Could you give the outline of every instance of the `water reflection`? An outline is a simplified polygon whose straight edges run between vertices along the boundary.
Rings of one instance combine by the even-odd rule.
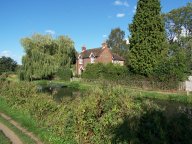
[[[176,114],[182,113],[187,115],[191,120],[192,118],[192,105],[188,104],[181,103],[177,102],[162,100],[154,100],[152,101],[161,107],[165,110],[164,112],[167,118],[173,117]]]
[[[52,95],[54,100],[58,102],[61,102],[64,97],[69,97],[73,99],[76,95],[77,95],[78,91],[77,89],[61,85],[60,86],[56,85],[58,86],[41,86],[37,89],[41,92],[47,93],[51,95]]]

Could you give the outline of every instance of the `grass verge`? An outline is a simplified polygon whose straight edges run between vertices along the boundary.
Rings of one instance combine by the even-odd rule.
[[[21,131],[11,124],[6,120],[0,116],[0,122],[4,124],[5,125],[10,129],[20,138],[23,143],[28,144],[35,144],[35,141],[34,141],[29,137],[26,135]]]
[[[132,97],[139,98],[146,98],[153,99],[162,100],[171,101],[178,102],[186,104],[192,104],[192,95],[187,95],[184,93],[169,93],[157,91],[156,93],[156,91],[152,91],[140,90],[129,89],[129,91],[128,89],[129,93]]]
[[[29,113],[23,113],[10,107],[2,97],[0,95],[0,112],[2,112],[6,114],[12,118],[14,120],[18,122],[21,126],[25,128],[29,131],[36,135],[43,143],[49,144],[53,144],[62,143],[63,139],[55,135],[50,131],[46,128],[42,128],[44,127],[38,125],[38,122],[37,122],[31,117]]]
[[[0,129],[0,144],[11,144],[11,142],[4,134]]]
[[[120,86],[122,90],[130,96],[134,98],[144,98],[153,99],[162,100],[178,102],[186,104],[191,104],[192,106],[192,94],[191,92],[188,96],[186,92],[177,91],[175,92],[159,91],[146,90],[141,88],[136,88],[123,85],[119,85],[119,88]],[[114,86],[114,84],[108,83],[101,83],[103,82],[98,83],[88,82],[83,82],[83,81],[79,84],[82,85],[86,85],[87,87],[96,86],[110,86],[110,85]]]

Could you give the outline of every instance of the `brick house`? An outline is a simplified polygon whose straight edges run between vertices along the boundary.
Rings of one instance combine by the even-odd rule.
[[[106,43],[104,43],[103,42],[102,47],[98,48],[88,49],[87,51],[86,47],[82,47],[82,52],[78,54],[76,62],[76,72],[79,76],[85,69],[87,64],[90,63],[107,63],[105,64],[110,63],[119,64],[123,66],[124,64],[124,59],[118,55],[114,53],[112,53],[110,49],[108,47]]]

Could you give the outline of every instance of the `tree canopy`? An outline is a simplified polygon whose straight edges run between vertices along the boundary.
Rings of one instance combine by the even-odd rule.
[[[54,39],[53,39],[51,35],[45,35],[35,34],[31,37],[27,37],[22,39],[21,42],[26,54],[22,59],[22,67],[21,72],[23,79],[30,80],[35,79],[39,79],[50,78],[62,67],[69,66],[74,63],[75,59],[75,52],[74,43],[71,39],[66,36],[59,36],[58,38]]]
[[[128,52],[129,46],[126,42],[125,37],[125,32],[119,28],[114,28],[116,29],[112,29],[110,34],[106,42],[107,42],[108,47],[110,47],[113,53],[115,53],[121,56],[125,59],[125,63],[127,66],[128,62]]]
[[[182,36],[192,36],[192,1],[185,6],[177,9],[174,9],[168,13],[167,13],[163,15],[165,22],[166,30],[168,38],[170,41],[174,41],[176,37],[179,41]]]
[[[128,48],[126,47],[128,47],[126,43],[125,36],[125,32],[123,31],[119,28],[114,28],[116,29],[112,29],[107,41],[107,45],[112,49],[112,53],[113,52],[120,55],[121,56],[123,56],[124,52],[127,51]]]
[[[17,62],[12,59],[13,58],[2,56],[4,57],[0,57],[0,74],[4,72],[11,72],[15,71],[17,66]]]
[[[153,73],[154,70],[160,59],[167,53],[165,29],[161,13],[160,1],[158,0],[139,0],[137,4],[137,8],[136,13],[134,16],[133,23],[129,26],[131,35],[130,40],[129,62],[130,64],[131,70],[135,73],[144,75],[148,76]]]
[[[163,14],[165,21],[167,36],[168,42],[169,40],[169,45],[168,54],[166,58],[162,59],[155,72],[156,78],[157,78],[162,81],[168,81],[166,80],[178,82],[187,79],[187,76],[191,74],[192,72],[192,28],[191,30],[192,22],[192,3],[188,3],[187,6],[184,6],[180,8],[172,10],[169,12],[165,14]]]

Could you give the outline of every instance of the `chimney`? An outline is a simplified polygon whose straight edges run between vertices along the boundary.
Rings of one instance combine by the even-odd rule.
[[[82,52],[86,51],[86,46],[82,46]]]
[[[103,42],[102,45],[102,49],[104,49],[108,47],[106,42]]]

